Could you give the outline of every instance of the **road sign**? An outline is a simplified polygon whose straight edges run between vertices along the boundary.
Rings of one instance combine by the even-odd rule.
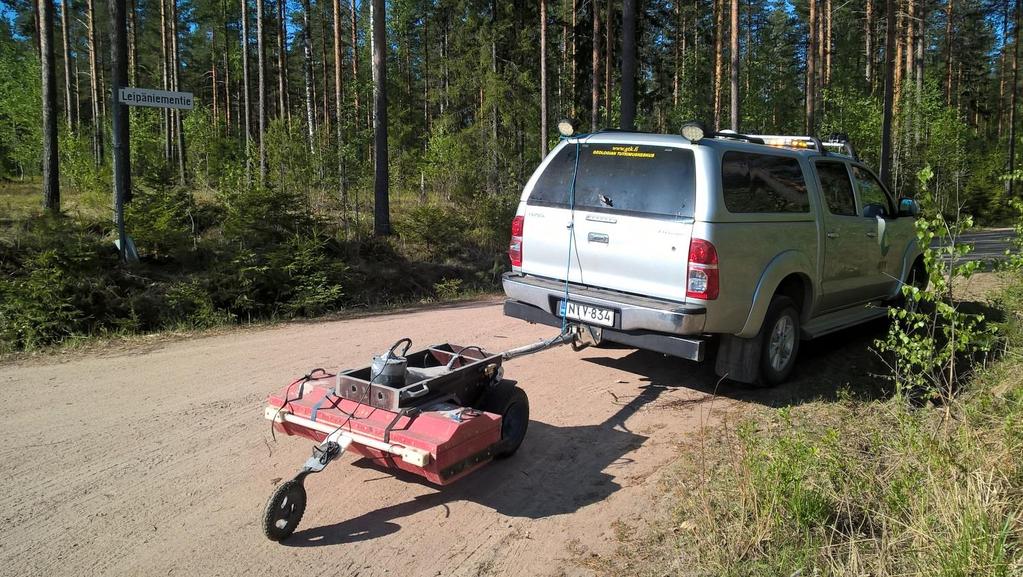
[[[138,106],[182,109],[189,110],[193,109],[193,94],[186,92],[177,92],[130,87],[119,89],[119,102],[131,106]]]

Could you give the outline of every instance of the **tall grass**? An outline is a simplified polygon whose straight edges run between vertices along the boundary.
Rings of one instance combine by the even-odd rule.
[[[1023,575],[1023,369],[1021,320],[1023,280],[1017,277],[998,305],[1009,313],[1002,328],[1004,357],[977,376],[966,391],[942,405],[916,406],[901,396],[864,402],[847,396],[836,402],[817,402],[779,409],[760,408],[742,420],[707,430],[701,447],[688,451],[663,481],[670,516],[651,538],[629,542],[604,567],[612,574],[762,576],[766,575],[975,576],[1009,577]]]

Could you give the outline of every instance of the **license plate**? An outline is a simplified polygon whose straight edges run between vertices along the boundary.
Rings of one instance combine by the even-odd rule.
[[[594,324],[610,327],[614,327],[615,312],[610,309],[561,300],[559,303],[559,316]]]

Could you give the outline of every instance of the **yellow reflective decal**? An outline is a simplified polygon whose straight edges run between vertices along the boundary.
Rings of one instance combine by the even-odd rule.
[[[639,152],[639,146],[612,146],[611,149],[596,149],[592,151],[592,155],[597,156],[610,156],[649,159],[655,158],[656,153],[652,152]]]

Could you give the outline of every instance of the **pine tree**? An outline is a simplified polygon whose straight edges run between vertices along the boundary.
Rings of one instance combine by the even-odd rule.
[[[372,32],[372,62],[374,97],[374,105],[373,110],[375,167],[374,194],[374,233],[380,237],[391,234],[389,203],[388,137],[387,130],[387,82],[386,55],[387,49],[385,0],[372,0],[371,8]]]
[[[57,137],[57,92],[53,40],[54,12],[53,0],[37,0],[37,7],[39,18],[39,46],[41,54],[43,145],[42,163],[43,183],[43,205],[46,210],[56,214],[60,212],[59,155]]]

